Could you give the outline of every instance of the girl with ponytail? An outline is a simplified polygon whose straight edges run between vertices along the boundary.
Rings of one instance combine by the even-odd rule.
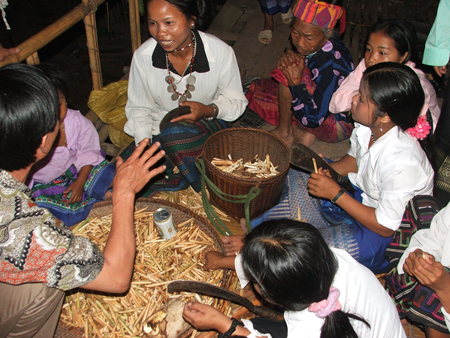
[[[275,321],[263,318],[256,318],[238,323],[222,314],[210,306],[196,303],[188,303],[185,307],[183,317],[197,329],[215,329],[226,336],[269,337],[308,337],[327,338],[388,337],[393,338],[406,336],[393,303],[376,278],[369,270],[358,263],[345,251],[329,247],[318,230],[309,224],[292,220],[282,219],[262,223],[245,237],[241,254],[235,257],[226,256],[216,252],[207,253],[204,269],[227,268],[235,268],[243,288],[250,282],[261,296],[264,302],[284,311],[284,321]]]

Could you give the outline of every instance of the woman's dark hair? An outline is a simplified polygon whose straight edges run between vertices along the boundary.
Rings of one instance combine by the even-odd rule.
[[[71,101],[70,100],[70,95],[69,86],[67,80],[62,72],[54,65],[50,63],[41,63],[34,66],[41,70],[51,81],[57,90],[63,94],[67,102]]]
[[[402,63],[404,64],[411,60],[411,61],[418,62],[417,39],[417,35],[414,28],[411,24],[406,21],[399,19],[389,19],[391,20],[386,20],[375,23],[369,30],[369,35],[376,32],[382,32],[386,36],[390,38],[394,41],[394,45],[401,56],[405,55],[405,53],[408,53],[406,57]]]
[[[185,15],[188,20],[194,19],[195,23],[195,28],[202,30],[207,28],[207,26],[210,22],[210,0],[164,0],[178,8],[179,11]],[[147,8],[147,4],[154,0],[146,0],[146,4],[145,8]]]
[[[33,66],[21,64],[12,64],[0,68],[0,168],[9,171],[24,169],[36,160],[35,154],[42,141],[42,137],[54,130],[57,122],[59,109],[59,96],[51,81],[44,75],[42,71]]]
[[[383,62],[367,68],[361,81],[361,86],[368,86],[368,99],[376,105],[376,114],[381,117],[385,112],[395,124],[404,130],[415,126],[424,103],[424,92],[417,74],[409,67],[402,64],[391,62]]]
[[[259,286],[262,296],[285,311],[301,311],[307,309],[312,303],[321,301],[328,298],[330,288],[338,268],[337,260],[318,230],[309,224],[293,220],[284,219],[264,222],[254,229],[245,237],[242,252],[243,267],[251,282]],[[355,315],[346,313],[340,310],[331,313],[326,319],[321,334],[321,338],[341,337],[346,338],[358,338],[350,322],[349,318],[360,320],[368,325],[366,321]]]

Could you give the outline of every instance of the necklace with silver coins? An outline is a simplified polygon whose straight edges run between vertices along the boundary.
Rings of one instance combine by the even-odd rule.
[[[180,104],[181,103],[186,101],[192,98],[192,93],[195,89],[194,85],[196,81],[195,77],[192,73],[194,63],[194,59],[196,52],[196,41],[195,36],[196,35],[192,34],[192,43],[185,47],[178,50],[173,51],[181,51],[189,47],[193,44],[193,49],[192,56],[190,62],[187,66],[183,74],[183,77],[176,84],[174,78],[171,74],[168,54],[166,51],[166,65],[168,72],[168,76],[166,76],[165,81],[168,85],[167,90],[170,93],[172,93],[171,98],[174,101],[178,100]],[[179,84],[184,77],[185,72],[190,67],[189,75],[186,81],[186,88],[183,94],[177,91],[177,84]]]

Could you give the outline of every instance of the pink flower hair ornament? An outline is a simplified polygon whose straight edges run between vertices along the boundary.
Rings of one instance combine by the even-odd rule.
[[[316,303],[312,303],[308,308],[308,311],[315,313],[317,317],[321,318],[325,318],[333,312],[340,310],[342,307],[338,299],[340,295],[340,290],[334,287],[330,287],[329,295],[327,299],[321,301]]]
[[[431,128],[430,124],[427,120],[426,115],[423,115],[418,118],[416,126],[411,128],[407,129],[408,134],[417,139],[418,139],[422,140],[426,138],[430,132]]]

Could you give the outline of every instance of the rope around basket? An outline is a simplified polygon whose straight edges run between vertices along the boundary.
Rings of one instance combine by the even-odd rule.
[[[195,164],[201,174],[202,200],[204,208],[208,218],[216,229],[223,235],[231,235],[232,233],[224,224],[213,209],[207,197],[206,190],[206,184],[208,184],[208,188],[220,198],[221,200],[232,203],[244,203],[245,220],[246,222],[247,232],[251,232],[250,215],[250,203],[260,194],[261,190],[257,185],[251,188],[247,195],[231,195],[223,192],[206,176],[205,165],[203,158],[198,158]],[[229,199],[225,197],[231,197],[235,199]]]

